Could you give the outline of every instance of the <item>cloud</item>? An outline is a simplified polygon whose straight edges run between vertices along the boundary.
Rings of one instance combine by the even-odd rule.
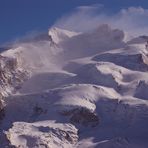
[[[147,34],[148,32],[148,19],[147,21],[148,15],[148,10],[146,9],[141,8],[143,7],[131,7],[127,9],[122,9],[117,15],[113,17],[111,22],[114,26],[121,27],[126,30],[134,33],[134,31],[138,33],[138,34],[141,33],[145,33],[145,30]]]
[[[57,21],[54,25],[55,26],[66,29],[77,31],[88,31],[93,29],[94,28],[95,28],[101,24],[108,24],[112,27],[114,28],[118,28],[123,30],[134,36],[139,35],[147,34],[148,32],[148,9],[145,9],[141,7],[130,7],[126,9],[122,9],[118,12],[115,14],[110,14],[107,12],[105,12],[105,9],[103,5],[93,5],[89,6],[82,6],[75,9],[71,14],[64,16],[58,20]]]

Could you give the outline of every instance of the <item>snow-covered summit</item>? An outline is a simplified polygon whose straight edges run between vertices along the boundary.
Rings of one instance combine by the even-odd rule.
[[[0,54],[0,144],[0,148],[10,147],[31,148],[42,148],[47,147],[58,148],[62,147],[66,148],[91,148],[95,147],[102,148],[148,148],[148,132],[147,128],[148,120],[148,61],[147,36],[134,37],[130,41],[126,41],[124,31],[117,29],[113,29],[109,26],[104,24],[88,32],[74,32],[54,27],[49,29],[48,33],[37,36],[32,40],[15,44],[11,49],[5,51]]]
[[[50,36],[51,36],[53,42],[57,44],[60,43],[60,42],[72,37],[78,35],[79,33],[71,31],[65,30],[66,29],[62,29],[55,27],[53,27],[49,29],[48,34]]]

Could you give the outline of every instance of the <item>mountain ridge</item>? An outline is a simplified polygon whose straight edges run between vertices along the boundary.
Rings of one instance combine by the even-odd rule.
[[[74,147],[79,148],[83,147],[90,148],[96,147],[105,148],[144,148],[148,146],[147,140],[148,106],[147,90],[148,86],[148,51],[146,47],[147,41],[147,37],[135,37],[129,41],[124,40],[125,36],[124,31],[117,29],[111,29],[108,25],[104,24],[89,32],[77,32],[68,31],[57,28],[53,28],[49,29],[48,34],[49,38],[44,36],[35,37],[34,41],[18,43],[8,50],[1,53],[0,62],[0,72],[1,83],[0,85],[2,98],[0,104],[0,138],[4,140],[0,144],[2,148],[8,147],[35,148],[50,147],[54,148],[61,147],[67,148]]]

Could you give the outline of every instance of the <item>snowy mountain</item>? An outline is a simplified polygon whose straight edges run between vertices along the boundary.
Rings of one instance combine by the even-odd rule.
[[[51,148],[102,148],[148,148],[148,130],[147,128],[148,122],[148,52],[147,46],[148,36],[135,37],[128,41],[125,40],[126,36],[122,30],[110,28],[108,25],[104,24],[93,30],[88,32],[74,32],[54,27],[49,29],[48,34],[44,34],[37,36],[32,40],[15,44],[11,49],[2,52],[0,56],[0,144],[0,148]]]

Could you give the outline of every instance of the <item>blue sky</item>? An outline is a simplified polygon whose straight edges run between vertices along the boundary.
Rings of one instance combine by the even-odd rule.
[[[140,6],[146,9],[148,8],[148,0],[0,0],[0,44],[10,41],[23,36],[24,35],[32,31],[44,31],[48,29],[55,21],[64,15],[69,13],[79,6],[83,6],[95,4],[103,4],[106,10],[107,11],[111,13],[115,13],[119,11],[120,9],[127,8],[133,6],[137,7]]]

